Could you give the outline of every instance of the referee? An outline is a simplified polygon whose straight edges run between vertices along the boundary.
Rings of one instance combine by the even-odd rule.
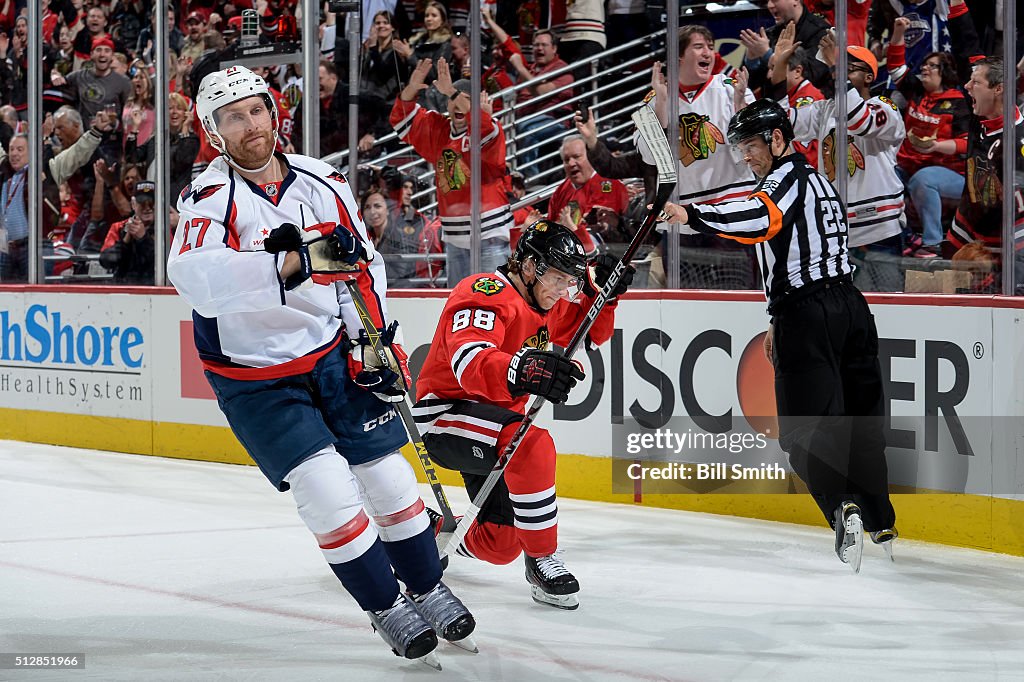
[[[780,445],[789,455],[791,466],[807,487],[835,532],[835,552],[856,572],[860,570],[864,530],[891,555],[891,543],[896,538],[895,513],[889,499],[883,423],[884,405],[876,326],[865,299],[852,283],[852,268],[848,256],[846,210],[831,184],[789,146],[794,136],[788,114],[775,101],[757,100],[733,116],[729,124],[728,138],[760,181],[747,199],[716,204],[666,205],[664,220],[683,223],[700,232],[757,246],[771,321],[764,347],[775,368],[775,388],[780,424]]]

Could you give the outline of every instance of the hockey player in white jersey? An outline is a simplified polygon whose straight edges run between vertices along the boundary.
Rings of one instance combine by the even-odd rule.
[[[475,625],[472,615],[443,582],[433,533],[411,468],[398,450],[408,440],[392,402],[403,399],[409,377],[396,323],[389,324],[385,300],[386,278],[382,259],[375,254],[346,179],[327,164],[312,158],[275,152],[279,116],[265,82],[245,67],[235,66],[204,77],[195,101],[203,128],[221,154],[178,198],[180,217],[166,272],[180,294],[193,306],[195,342],[208,379],[235,435],[278,491],[291,490],[299,512],[338,579],[369,616],[373,626],[397,655],[436,662],[437,636],[465,644]],[[343,280],[356,282],[392,354],[387,367],[365,350],[367,338]],[[402,593],[396,575],[406,584]]]
[[[847,154],[840,154],[836,166],[836,101],[823,99],[791,110],[784,92],[786,65],[794,49],[794,28],[791,24],[782,31],[774,53],[776,64],[771,95],[788,111],[798,141],[820,140],[816,168],[834,184],[837,172],[848,172],[847,208],[849,223],[849,247],[858,247],[890,240],[888,249],[897,254],[903,252],[898,242],[906,222],[903,185],[896,173],[896,154],[906,135],[903,119],[894,103],[885,97],[871,97],[869,89],[878,71],[877,60],[867,48],[856,46],[848,47],[848,85],[845,104],[849,137]],[[827,34],[821,42],[823,57],[834,67],[835,41]]]

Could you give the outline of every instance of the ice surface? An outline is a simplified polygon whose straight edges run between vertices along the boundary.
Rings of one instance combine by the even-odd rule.
[[[580,610],[571,613],[533,604],[520,561],[501,568],[454,556],[445,580],[476,614],[479,656],[442,643],[443,673],[393,656],[333,576],[293,508],[290,494],[277,494],[255,468],[0,441],[0,652],[85,652],[84,671],[0,671],[0,680],[515,680],[901,680],[905,679],[1024,680],[1024,559],[910,541],[897,540],[895,565],[869,541],[861,574],[854,575],[834,557],[830,530],[624,505],[559,500],[564,560],[582,584]],[[457,510],[465,505],[465,494],[450,488],[449,496]]]

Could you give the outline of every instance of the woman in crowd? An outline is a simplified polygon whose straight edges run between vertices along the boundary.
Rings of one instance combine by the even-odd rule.
[[[445,6],[436,0],[429,1],[424,12],[424,28],[410,39],[409,43],[413,50],[409,65],[413,68],[421,59],[430,58],[433,65],[425,80],[427,84],[433,83],[437,76],[436,66],[439,58],[444,57],[447,62],[451,62],[451,41],[453,34]],[[440,112],[447,112],[447,98],[443,97],[432,88],[428,88],[421,94],[420,103],[424,106]]]
[[[187,100],[179,93],[171,92],[168,97],[169,156],[170,160],[169,177],[170,183],[168,196],[176,198],[187,184],[191,181],[193,164],[200,148],[199,138],[192,130],[192,117]],[[148,168],[147,177],[156,179],[151,165],[155,156],[155,137],[151,137],[144,144],[139,145],[135,136],[129,131],[126,138],[125,158],[127,162]]]
[[[142,60],[135,60],[129,67],[127,76],[131,79],[132,90],[123,109],[121,120],[125,127],[125,138],[124,143],[127,148],[129,138],[134,136],[134,142],[136,146],[145,145],[153,134],[155,123],[154,96],[152,82],[147,68]]]
[[[921,222],[923,245],[913,253],[916,257],[930,258],[939,256],[945,231],[941,221],[942,199],[959,199],[963,191],[967,134],[971,112],[970,105],[957,86],[961,81],[952,55],[944,52],[933,52],[927,55],[921,65],[919,74],[911,74],[905,63],[905,33],[910,24],[908,19],[899,16],[895,22],[887,56],[887,62],[891,77],[908,102],[904,119],[907,137],[897,153],[897,167]]]
[[[375,248],[379,253],[384,254],[389,287],[408,288],[419,286],[411,281],[414,277],[427,277],[431,274],[426,272],[428,262],[413,258],[403,258],[401,254],[424,254],[430,252],[442,252],[434,227],[427,224],[423,216],[409,206],[404,210],[392,211],[384,192],[375,186],[362,195],[360,204],[363,218]]]
[[[413,53],[413,49],[396,35],[393,14],[383,9],[374,15],[368,39],[364,44],[364,53],[361,71],[360,92],[361,118],[380,123],[369,130],[361,130],[360,151],[368,152],[378,138],[390,132],[388,117],[394,101],[411,71],[409,59]]]

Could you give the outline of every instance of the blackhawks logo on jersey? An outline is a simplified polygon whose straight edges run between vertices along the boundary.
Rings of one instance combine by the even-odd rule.
[[[529,337],[524,341],[523,346],[545,350],[548,348],[550,340],[550,333],[546,327],[541,327],[537,332]]]
[[[966,183],[970,198],[972,203],[979,204],[984,208],[990,209],[1000,204],[1002,199],[1002,187],[998,171],[986,163],[979,164],[977,157],[969,157],[967,161]]]
[[[825,165],[826,174],[830,182],[834,182],[836,177],[835,142],[835,131],[834,129],[823,139],[823,154]],[[848,144],[848,153],[846,157],[847,170],[850,177],[853,177],[857,169],[865,170],[865,162],[863,154],[851,140]]]
[[[710,122],[709,116],[693,113],[687,113],[679,115],[679,132],[680,136],[679,151],[679,158],[685,168],[696,161],[707,159],[717,150],[717,144],[725,144],[725,138],[720,129]]]
[[[472,288],[473,292],[482,294],[486,296],[491,296],[497,294],[506,286],[504,282],[496,278],[484,276],[479,278],[473,283]]]
[[[898,111],[898,107],[892,100],[887,97],[883,96],[878,96],[878,100],[889,106],[894,110]]]
[[[574,199],[567,204],[567,208],[569,209],[573,225],[578,225],[583,218],[582,209],[578,201]]]
[[[461,156],[451,149],[446,149],[442,152],[440,161],[437,166],[437,188],[443,193],[460,190],[467,184],[468,172]]]

